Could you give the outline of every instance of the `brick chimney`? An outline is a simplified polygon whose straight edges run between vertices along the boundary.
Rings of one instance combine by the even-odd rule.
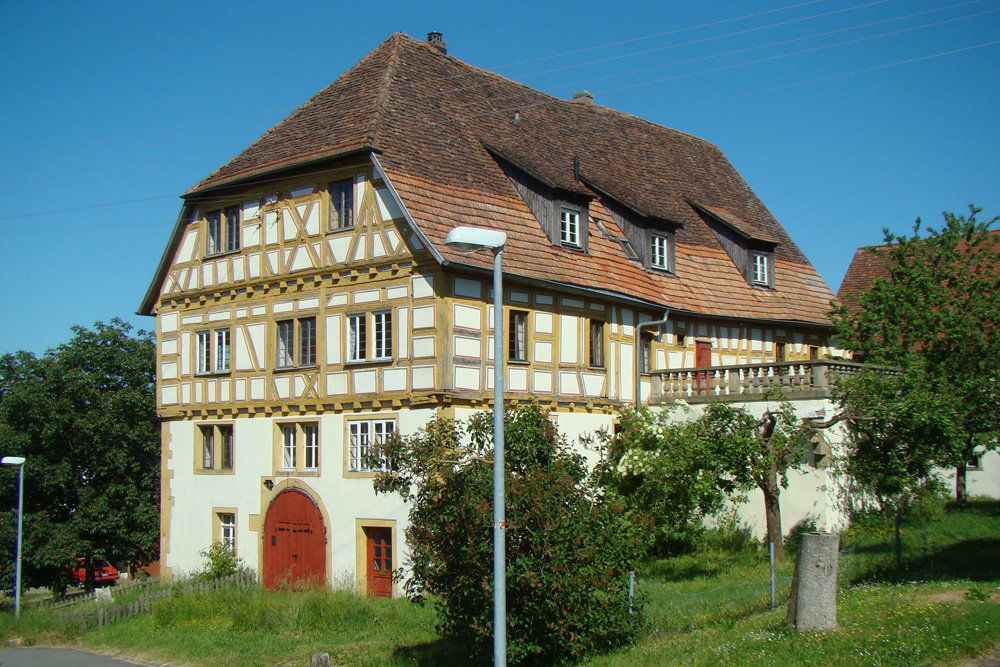
[[[588,91],[584,90],[585,91],[579,91],[574,93],[572,97],[572,101],[576,103],[585,104],[593,104],[594,99],[594,95]]]
[[[447,47],[445,41],[444,43],[442,33],[436,31],[428,32],[427,39],[427,43],[433,46],[443,54],[447,54]]]

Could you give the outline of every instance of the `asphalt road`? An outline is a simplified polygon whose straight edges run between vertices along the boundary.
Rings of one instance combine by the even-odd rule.
[[[52,648],[32,648],[0,649],[0,666],[5,667],[113,667],[134,666],[140,664],[148,665],[151,663],[136,663],[114,658],[108,656],[70,649]]]

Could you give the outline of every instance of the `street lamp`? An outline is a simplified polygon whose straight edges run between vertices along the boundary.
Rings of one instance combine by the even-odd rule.
[[[475,227],[456,227],[449,232],[445,240],[446,245],[458,252],[469,253],[492,249],[494,256],[493,284],[494,326],[494,458],[493,501],[494,571],[493,575],[494,591],[494,667],[506,667],[506,609],[505,586],[505,502],[504,475],[504,404],[503,400],[504,382],[502,357],[503,353],[503,327],[502,254],[507,238],[505,232]]]
[[[25,457],[9,456],[0,459],[0,464],[5,465],[14,465],[19,466],[18,501],[17,511],[18,515],[17,530],[14,597],[15,599],[15,619],[19,617],[21,584],[21,569],[23,504],[23,486],[24,480],[23,476]]]

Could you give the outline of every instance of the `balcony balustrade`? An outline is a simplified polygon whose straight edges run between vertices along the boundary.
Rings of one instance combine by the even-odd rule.
[[[691,403],[708,402],[716,400],[750,401],[763,399],[765,394],[775,388],[780,388],[787,399],[818,398],[831,398],[836,377],[851,377],[859,372],[863,364],[847,361],[821,360],[808,360],[691,368],[654,370],[650,375],[652,386],[650,404],[666,403],[678,399]]]

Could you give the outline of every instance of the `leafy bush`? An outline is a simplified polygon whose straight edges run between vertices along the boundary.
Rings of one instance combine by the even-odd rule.
[[[509,662],[551,664],[630,643],[636,638],[641,622],[641,603],[634,603],[635,615],[629,613],[628,574],[640,552],[639,531],[626,517],[616,495],[591,484],[583,458],[571,450],[538,406],[512,408],[505,414],[507,625]],[[472,656],[489,656],[493,633],[492,413],[479,413],[468,422],[468,439],[463,439],[463,427],[449,419],[435,419],[416,435],[392,440],[374,457],[389,461],[389,471],[375,480],[378,492],[399,492],[412,505],[407,536],[411,549],[412,573],[405,586],[411,599],[422,602],[427,595],[435,596],[439,632],[459,642]]]
[[[198,553],[206,561],[204,567],[196,576],[201,579],[213,580],[230,576],[248,569],[244,562],[231,546],[218,541],[213,543],[208,547]]]

